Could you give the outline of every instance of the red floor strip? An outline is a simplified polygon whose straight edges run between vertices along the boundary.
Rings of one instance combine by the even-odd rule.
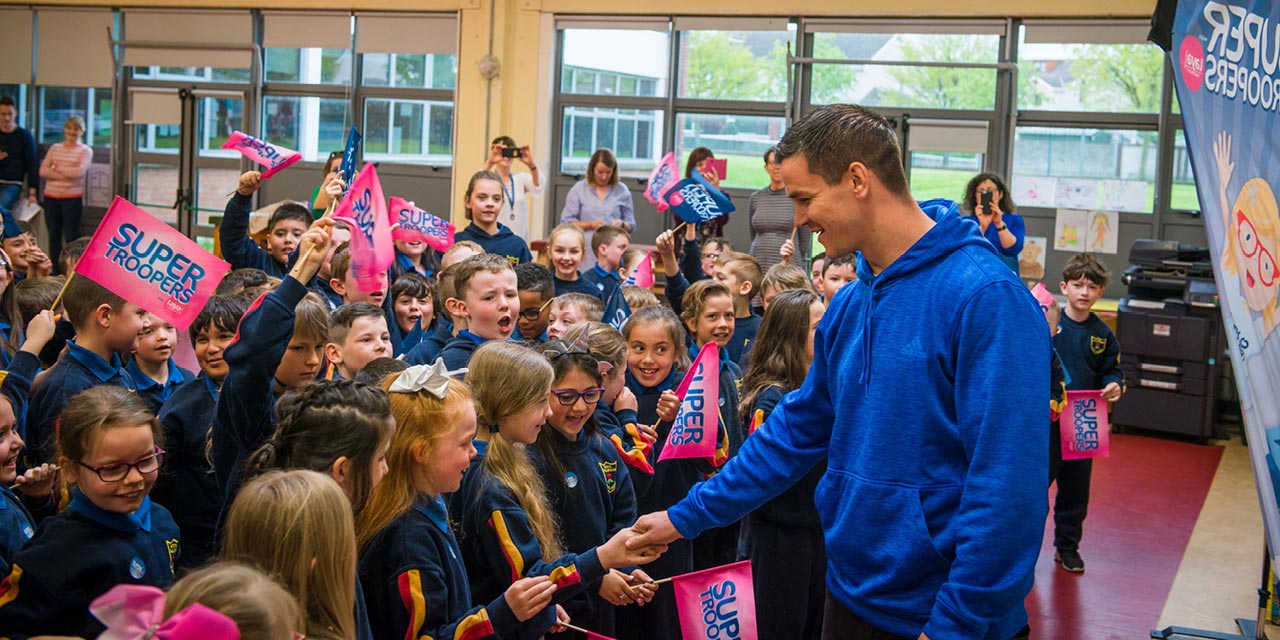
[[[1034,637],[1038,640],[1129,640],[1145,638],[1158,621],[1221,457],[1222,448],[1134,435],[1111,434],[1111,457],[1094,462],[1089,510],[1080,551],[1087,565],[1085,574],[1069,574],[1058,567],[1053,558],[1051,517],[1047,523],[1042,553],[1036,569],[1036,585],[1026,601]]]

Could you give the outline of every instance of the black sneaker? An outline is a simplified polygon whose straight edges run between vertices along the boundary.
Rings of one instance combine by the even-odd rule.
[[[1065,571],[1073,573],[1083,573],[1085,570],[1085,565],[1083,560],[1078,552],[1073,550],[1058,550],[1055,555],[1055,559]]]

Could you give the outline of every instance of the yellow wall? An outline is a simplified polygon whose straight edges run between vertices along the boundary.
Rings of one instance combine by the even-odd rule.
[[[778,0],[708,0],[693,5],[683,0],[521,0],[333,0],[131,0],[123,6],[182,8],[229,8],[459,12],[459,50],[454,139],[454,222],[462,221],[462,196],[472,171],[483,166],[488,140],[503,133],[531,146],[544,179],[550,172],[549,153],[550,132],[555,115],[551,111],[554,29],[551,17],[557,14],[603,14],[690,15],[692,9],[707,15],[866,16],[915,18],[938,17],[1044,17],[1081,18],[1113,17],[1148,18],[1154,10],[1155,0],[987,0],[979,5],[957,0],[876,0],[854,4],[846,0],[795,0],[780,13]],[[480,76],[476,64],[489,52],[491,15],[493,54],[501,63],[501,73],[490,83]],[[122,6],[120,0],[47,0],[39,5]],[[543,203],[533,202],[531,229],[542,229]],[[31,4],[12,0],[0,0],[0,4]]]

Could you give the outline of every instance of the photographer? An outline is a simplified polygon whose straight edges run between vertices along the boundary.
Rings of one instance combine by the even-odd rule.
[[[975,218],[982,234],[996,249],[1000,259],[1018,274],[1018,256],[1022,249],[1025,238],[1025,224],[1021,216],[1013,213],[1015,207],[1002,178],[996,173],[984,172],[971,179],[966,187],[961,208]]]
[[[504,197],[498,221],[527,242],[529,238],[529,218],[526,195],[540,197],[543,192],[539,171],[528,145],[520,146],[510,136],[502,135],[494,139],[490,145],[488,157],[483,170],[496,172],[502,179]],[[528,169],[528,173],[515,173],[511,171],[514,160],[519,160]]]

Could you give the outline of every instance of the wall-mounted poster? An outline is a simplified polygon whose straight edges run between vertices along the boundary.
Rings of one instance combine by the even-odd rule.
[[[1056,179],[1051,177],[1037,176],[1026,176],[1014,175],[1011,196],[1015,204],[1019,207],[1042,207],[1049,208],[1053,207],[1056,187]]]
[[[1088,251],[1098,253],[1117,254],[1119,214],[1114,211],[1089,211],[1087,215],[1087,234],[1085,243]]]
[[[1085,239],[1087,231],[1088,217],[1088,212],[1080,210],[1060,209],[1056,213],[1054,239],[1054,249],[1059,251],[1080,252],[1085,251],[1086,244]]]
[[[1025,280],[1033,280],[1038,281],[1044,279],[1045,273],[1048,238],[1040,236],[1025,236],[1023,248],[1018,257],[1019,271],[1020,277]]]
[[[1101,189],[1102,209],[1110,211],[1149,212],[1151,208],[1151,200],[1148,194],[1148,183],[1142,181],[1122,180],[1102,180]]]
[[[1094,179],[1078,179],[1060,178],[1056,180],[1055,201],[1055,206],[1068,209],[1098,209],[1098,181]]]

